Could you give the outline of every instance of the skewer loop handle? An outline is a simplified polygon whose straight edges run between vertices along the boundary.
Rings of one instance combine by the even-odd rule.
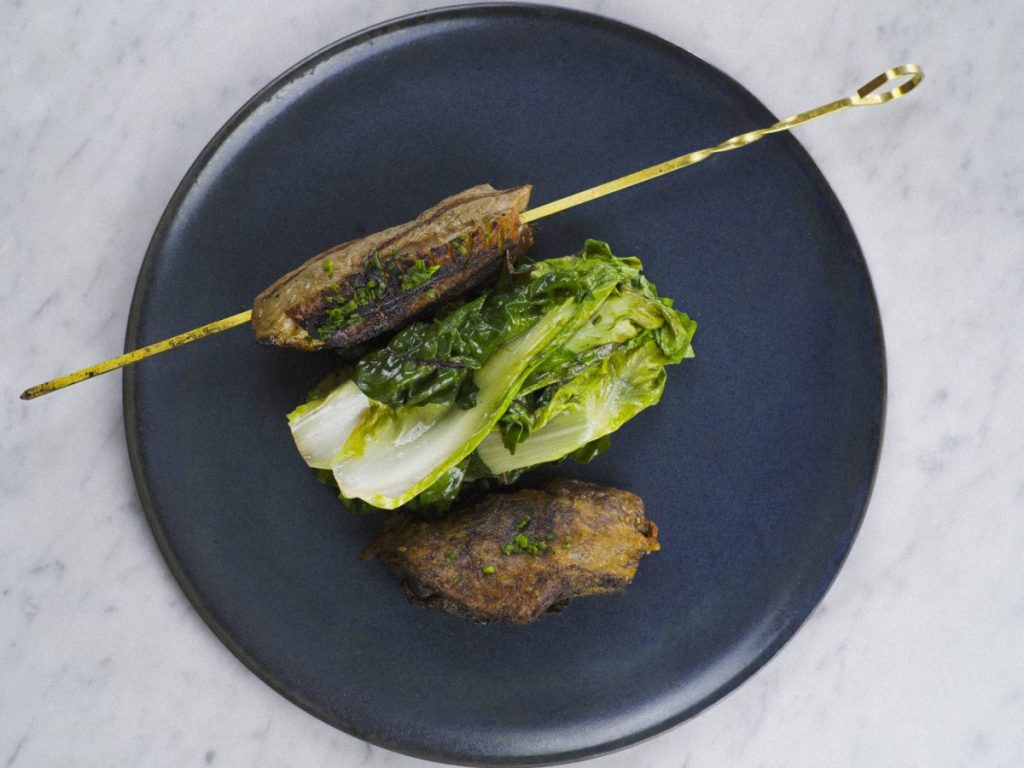
[[[854,106],[863,106],[884,103],[904,96],[916,87],[923,80],[923,70],[915,64],[904,64],[887,70],[859,88],[854,96],[850,97],[850,103]],[[911,79],[881,93],[874,93],[882,86],[898,78],[909,76]]]

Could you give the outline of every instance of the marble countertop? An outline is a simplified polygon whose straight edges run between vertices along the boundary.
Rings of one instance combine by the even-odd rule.
[[[735,77],[778,114],[788,114],[840,95],[891,64],[914,60],[928,72],[923,88],[897,107],[844,115],[798,134],[846,207],[870,265],[883,314],[889,361],[889,407],[882,461],[868,517],[840,577],[801,631],[763,670],[712,709],[649,742],[586,763],[595,768],[658,766],[1012,766],[1024,755],[1024,199],[1023,102],[1014,91],[1024,76],[1024,6],[1011,2],[881,2],[835,4],[801,0],[667,3],[590,0],[570,4],[629,21],[681,45]],[[258,88],[311,51],[369,24],[429,6],[419,0],[263,2],[15,2],[0,5],[0,300],[11,318],[0,333],[0,766],[196,766],[424,765],[337,732],[284,700],[242,666],[200,620],[171,577],[140,511],[123,438],[119,373],[30,404],[16,399],[23,387],[120,351],[137,269],[159,216],[186,168],[213,133]]]

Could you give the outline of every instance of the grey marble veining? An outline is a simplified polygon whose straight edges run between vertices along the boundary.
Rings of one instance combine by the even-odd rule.
[[[807,0],[666,3],[591,0],[569,4],[626,20],[680,44],[738,79],[779,115],[833,98],[892,64],[914,61],[926,67],[927,81],[908,101],[880,110],[856,110],[799,132],[849,213],[872,270],[884,321],[889,364],[889,406],[883,457],[869,514],[842,574],[808,623],[771,663],[738,691],[697,718],[651,741],[589,763],[596,768],[739,766],[1014,766],[1024,755],[1024,196],[1023,106],[1018,89],[1024,79],[1024,6],[1013,2],[818,3]],[[0,766],[98,765],[295,766],[318,765],[412,766],[424,763],[363,744],[304,714],[244,669],[203,624],[173,582],[141,515],[124,446],[119,375],[109,375],[29,405],[16,399],[25,386],[119,351],[138,267],[159,216],[184,171],[212,134],[259,87],[308,53],[365,25],[429,6],[422,2],[119,2],[70,3],[48,0],[0,4],[0,301],[8,315],[0,334]]]

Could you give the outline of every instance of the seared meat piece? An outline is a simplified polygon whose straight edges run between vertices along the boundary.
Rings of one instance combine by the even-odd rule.
[[[551,609],[558,610],[573,597],[605,594],[623,590],[634,578],[641,557],[659,548],[656,524],[645,518],[643,500],[627,491],[574,480],[555,480],[540,490],[525,490],[508,494],[491,494],[439,521],[421,521],[400,512],[390,520],[383,534],[364,552],[364,560],[377,556],[403,580],[411,599],[476,622],[500,620],[529,624]]]
[[[442,201],[412,221],[339,245],[319,254],[275,282],[255,299],[251,324],[258,342],[304,349],[347,348],[401,326],[430,307],[450,299],[493,278],[506,259],[514,260],[532,245],[531,229],[518,219],[527,206],[531,189],[529,185],[499,191],[488,185],[479,185]]]

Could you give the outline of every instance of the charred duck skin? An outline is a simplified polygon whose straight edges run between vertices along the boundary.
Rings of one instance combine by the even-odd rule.
[[[526,624],[550,610],[560,608],[572,598],[622,591],[634,578],[641,557],[659,548],[656,525],[645,517],[642,499],[627,491],[574,480],[556,480],[541,489],[490,495],[441,520],[423,521],[401,513],[392,518],[384,532],[364,553],[364,559],[378,557],[403,580],[411,599],[475,622],[504,621]]]
[[[433,306],[453,298],[491,279],[507,260],[514,260],[532,245],[531,229],[518,218],[528,204],[531,188],[527,185],[506,190],[495,190],[489,185],[479,185],[441,201],[412,221],[339,245],[319,254],[278,280],[256,298],[251,322],[256,339],[262,343],[311,350],[326,348],[349,348],[371,338],[396,329]]]

